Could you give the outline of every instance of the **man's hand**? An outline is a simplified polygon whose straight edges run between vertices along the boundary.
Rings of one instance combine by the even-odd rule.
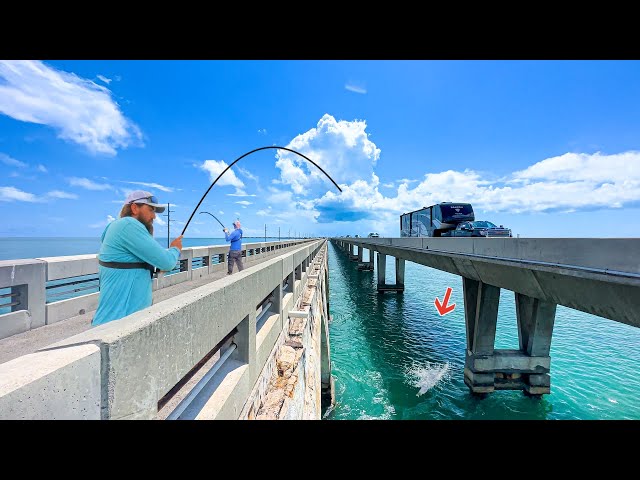
[[[226,228],[224,228],[223,231],[224,233],[228,233],[228,229]]]
[[[182,246],[182,241],[183,235],[181,235],[175,239],[171,242],[170,247],[176,247],[181,251],[183,247]]]

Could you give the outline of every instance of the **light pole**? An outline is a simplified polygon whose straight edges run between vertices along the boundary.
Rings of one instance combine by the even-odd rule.
[[[170,246],[170,224],[172,220],[170,218],[170,213],[172,212],[170,209],[170,203],[167,203],[167,207],[165,216],[167,217],[167,248],[171,247]]]

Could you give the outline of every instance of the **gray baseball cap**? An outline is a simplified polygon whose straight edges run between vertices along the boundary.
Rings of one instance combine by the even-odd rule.
[[[125,200],[125,204],[138,203],[136,204],[143,203],[155,207],[155,211],[158,213],[164,212],[166,206],[158,203],[157,197],[147,191],[137,190],[130,193]]]

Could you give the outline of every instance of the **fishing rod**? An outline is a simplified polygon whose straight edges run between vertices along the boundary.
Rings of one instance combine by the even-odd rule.
[[[226,227],[212,214],[208,212],[204,211],[203,211],[199,213],[202,214],[208,214],[214,218],[223,228],[224,229],[226,229]]]
[[[236,159],[220,173],[204,194],[200,200],[186,223],[181,235],[183,236],[187,228],[195,213],[211,189],[226,171],[241,159],[257,151],[268,149],[272,149],[285,150],[296,154],[302,157],[314,165],[327,176],[340,192],[342,192],[342,190],[339,186],[320,166],[304,155],[292,149],[278,146],[265,146],[249,151]]]

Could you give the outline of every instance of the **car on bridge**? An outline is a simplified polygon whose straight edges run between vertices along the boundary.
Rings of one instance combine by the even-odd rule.
[[[504,238],[512,237],[511,229],[502,226],[497,226],[491,222],[487,221],[469,221],[465,222],[462,222],[456,226],[457,227],[446,236],[459,237],[500,237]]]
[[[370,238],[379,238],[379,234],[376,232],[371,232],[373,233],[369,233],[368,236]]]

